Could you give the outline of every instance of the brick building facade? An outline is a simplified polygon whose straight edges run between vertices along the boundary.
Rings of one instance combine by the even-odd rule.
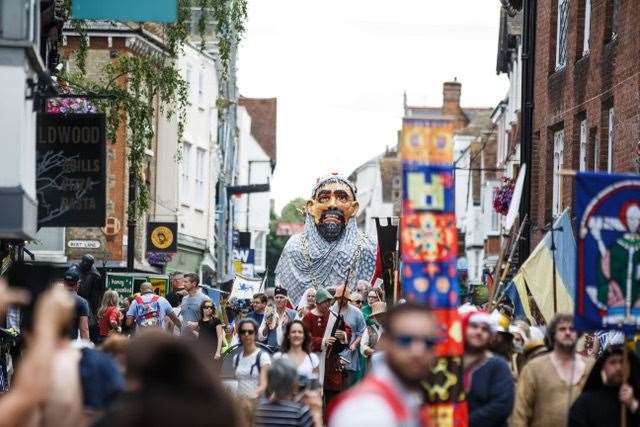
[[[565,208],[572,206],[574,187],[572,177],[557,174],[560,169],[624,172],[638,172],[638,158],[637,148],[640,138],[640,10],[637,0],[548,0],[537,2],[535,53],[532,184],[531,214],[533,223],[532,244],[540,240],[543,234],[542,228]]]

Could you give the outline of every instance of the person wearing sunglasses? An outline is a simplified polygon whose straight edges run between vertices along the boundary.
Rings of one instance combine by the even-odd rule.
[[[473,311],[466,314],[463,318],[463,330],[465,342],[463,364],[465,393],[469,410],[469,427],[487,426],[498,427],[506,426],[514,404],[514,384],[510,368],[505,360],[489,351],[492,337],[497,333],[497,326],[496,319],[488,313],[481,311]]]
[[[345,427],[365,425],[369,427],[384,426],[421,426],[419,415],[423,396],[421,382],[426,380],[435,360],[434,346],[442,339],[436,320],[431,312],[423,306],[412,303],[393,306],[380,321],[385,331],[376,348],[381,352],[381,356],[363,380],[345,394],[338,396],[329,411],[329,427]]]
[[[201,315],[201,320],[199,320],[197,332],[199,341],[202,344],[209,354],[213,353],[213,359],[217,361],[220,359],[223,344],[224,334],[224,329],[221,321],[216,316],[215,306],[211,300],[204,300],[201,305],[200,309]]]
[[[246,399],[255,399],[263,393],[267,385],[267,370],[271,363],[268,352],[257,347],[256,342],[256,337],[258,326],[254,320],[249,318],[244,318],[239,320],[237,329],[242,350],[235,355],[234,360],[235,377],[237,381],[237,396]]]

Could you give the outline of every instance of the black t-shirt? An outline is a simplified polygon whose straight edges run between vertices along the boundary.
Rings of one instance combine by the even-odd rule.
[[[217,348],[217,343],[218,337],[216,327],[223,323],[217,318],[215,317],[208,321],[199,320],[199,338],[200,342],[208,346],[212,346],[214,350]]]
[[[90,317],[90,309],[87,300],[75,293],[71,293],[75,300],[75,312],[74,316],[69,332],[69,337],[73,340],[78,339],[78,333],[80,318],[82,316]]]

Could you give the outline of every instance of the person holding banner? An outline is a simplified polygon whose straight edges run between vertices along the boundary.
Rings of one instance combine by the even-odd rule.
[[[595,364],[587,380],[581,395],[572,406],[569,415],[569,427],[613,427],[621,426],[621,405],[625,406],[627,426],[640,426],[640,405],[638,399],[640,395],[640,373],[637,355],[631,353],[627,354],[630,371],[629,377],[625,382],[624,373],[624,350],[623,345],[613,345],[606,348]]]
[[[284,332],[287,324],[294,320],[297,315],[296,311],[287,307],[287,290],[277,286],[274,291],[275,309],[272,307],[267,307],[264,317],[258,331],[258,340],[265,343],[270,347],[274,349],[279,348],[282,344],[284,336]]]

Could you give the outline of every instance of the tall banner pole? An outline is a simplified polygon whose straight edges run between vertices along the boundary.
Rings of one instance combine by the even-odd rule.
[[[416,119],[404,118],[403,123],[400,150],[402,164],[403,186],[402,214],[400,223],[401,269],[401,296],[410,301],[423,304],[431,310],[444,328],[442,340],[435,348],[437,360],[432,370],[432,379],[425,384],[426,405],[421,413],[423,425],[464,427],[468,424],[467,406],[464,397],[462,367],[463,350],[460,315],[457,310],[459,303],[459,287],[457,269],[457,247],[458,243],[455,213],[453,150],[453,122],[443,119]]]

